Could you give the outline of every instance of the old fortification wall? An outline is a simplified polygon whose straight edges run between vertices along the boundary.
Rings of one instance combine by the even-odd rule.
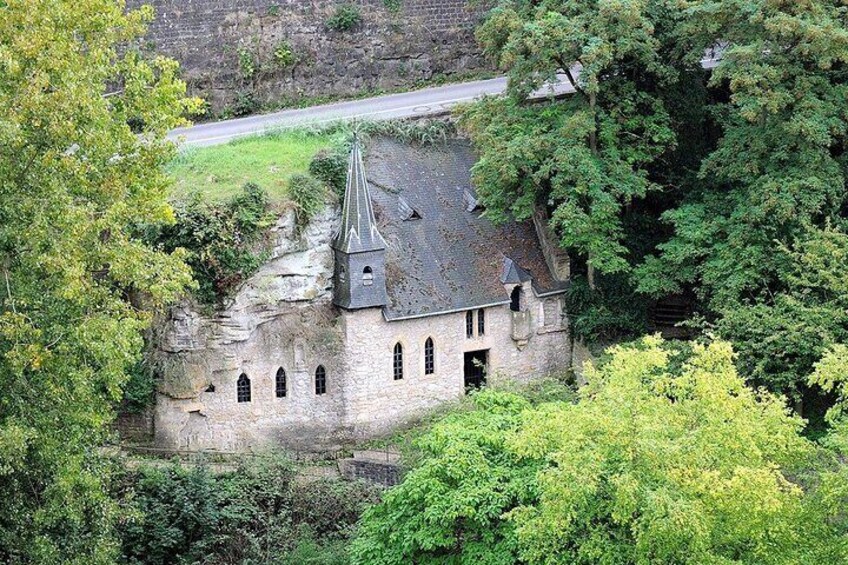
[[[333,31],[326,24],[342,0],[128,0],[129,8],[149,3],[156,10],[156,19],[150,26],[145,46],[179,60],[191,92],[206,98],[212,111],[259,104],[293,101],[306,97],[348,95],[371,89],[390,89],[410,85],[437,75],[449,75],[482,69],[485,64],[472,33],[483,10],[471,6],[469,0],[350,0],[361,12],[362,22],[350,31]]]

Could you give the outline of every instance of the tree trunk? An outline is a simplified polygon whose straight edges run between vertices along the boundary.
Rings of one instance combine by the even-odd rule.
[[[595,282],[595,273],[593,265],[589,262],[587,265],[587,279],[590,289],[594,291],[596,289]],[[591,253],[589,258],[591,261]]]

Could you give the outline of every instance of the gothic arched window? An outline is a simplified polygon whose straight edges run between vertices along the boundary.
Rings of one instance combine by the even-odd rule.
[[[242,403],[251,401],[251,384],[250,380],[246,374],[242,373],[239,377],[237,381],[237,402]]]
[[[474,328],[473,313],[471,310],[466,313],[465,326],[466,324],[466,338],[472,338],[473,336]]]
[[[399,380],[403,379],[403,349],[402,344],[398,342],[395,344],[393,352],[393,374],[394,380]]]
[[[373,271],[370,266],[366,266],[363,270],[362,282],[364,286],[369,286],[373,284]]]
[[[326,393],[326,386],[327,382],[326,375],[326,371],[323,365],[319,365],[316,369],[315,374],[315,392],[318,396]]]
[[[485,314],[484,309],[478,309],[478,336],[482,336],[485,335]]]
[[[287,387],[286,372],[281,366],[277,371],[275,379],[275,393],[277,398],[281,398],[286,397]]]
[[[424,354],[425,374],[428,375],[435,373],[435,354],[434,343],[432,338],[428,337],[426,341],[425,340]]]

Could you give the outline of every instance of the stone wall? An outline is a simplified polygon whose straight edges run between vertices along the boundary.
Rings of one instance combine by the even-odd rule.
[[[214,112],[245,102],[251,97],[258,103],[278,103],[302,98],[349,95],[372,89],[392,89],[408,86],[433,77],[480,70],[486,66],[473,36],[473,29],[482,14],[482,8],[473,8],[468,0],[400,0],[397,10],[389,9],[383,0],[350,0],[361,10],[362,23],[350,31],[341,32],[330,30],[325,23],[342,0],[128,0],[129,8],[149,3],[156,10],[156,19],[150,26],[144,46],[180,60],[190,91],[205,98]],[[276,51],[290,47],[291,57],[274,56]],[[241,61],[252,60],[253,72]]]
[[[560,297],[536,297],[529,282],[523,285],[522,312],[512,312],[508,304],[486,307],[483,336],[477,326],[479,311],[475,310],[474,336],[466,338],[465,311],[406,320],[386,322],[379,307],[346,312],[331,305],[333,260],[329,242],[339,220],[337,207],[320,214],[300,237],[295,232],[290,214],[278,223],[274,257],[248,280],[224,309],[208,317],[187,306],[176,309],[158,325],[156,356],[165,378],[158,390],[155,418],[156,445],[164,449],[246,451],[274,446],[301,451],[331,451],[352,442],[377,437],[447,401],[460,398],[464,393],[464,352],[488,350],[488,383],[504,380],[522,382],[567,369],[572,352]],[[435,373],[425,375],[423,343],[431,336],[435,343]],[[237,402],[236,383],[242,372],[251,380],[251,402]],[[404,367],[402,380],[393,379],[393,348],[398,341],[403,345]],[[327,369],[327,393],[319,395],[315,393],[315,371],[319,364]],[[275,395],[275,374],[281,366],[287,373],[286,397]],[[513,340],[515,316],[527,324],[527,334]]]
[[[342,325],[348,369],[345,387],[347,427],[354,439],[363,439],[388,433],[395,427],[447,401],[458,399],[465,393],[464,372],[464,353],[484,350],[488,352],[487,382],[494,384],[504,381],[526,383],[536,378],[567,370],[570,358],[570,342],[565,321],[561,314],[556,320],[544,320],[544,299],[535,296],[528,281],[523,288],[523,312],[514,314],[506,304],[485,308],[485,334],[480,336],[477,330],[478,310],[474,311],[475,331],[471,338],[466,337],[466,311],[386,323],[379,308],[342,313]],[[403,379],[394,381],[392,359],[393,347],[399,342],[403,345],[404,370]],[[513,319],[516,314],[529,321],[530,334],[526,342],[513,340]],[[435,370],[433,374],[425,374],[424,345],[428,336],[434,340]],[[556,301],[556,311],[563,312],[558,297],[547,299]]]

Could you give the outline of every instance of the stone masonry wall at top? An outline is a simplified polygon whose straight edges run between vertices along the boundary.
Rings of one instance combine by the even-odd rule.
[[[365,90],[398,88],[439,76],[479,70],[487,66],[473,37],[473,30],[483,11],[465,0],[353,0],[362,15],[361,23],[349,31],[333,31],[326,23],[343,0],[127,0],[130,8],[145,4],[152,5],[156,13],[143,46],[172,57],[180,62],[191,92],[205,98],[213,112],[230,109],[250,110],[249,105],[293,102],[301,98],[349,95]]]

